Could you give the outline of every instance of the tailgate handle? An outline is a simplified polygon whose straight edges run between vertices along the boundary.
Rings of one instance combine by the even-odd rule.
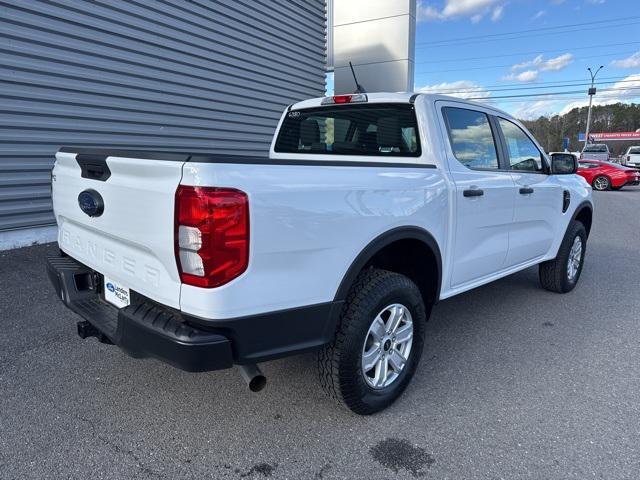
[[[76,154],[76,160],[81,169],[81,177],[100,181],[105,181],[110,177],[111,173],[106,161],[107,156],[90,154]]]

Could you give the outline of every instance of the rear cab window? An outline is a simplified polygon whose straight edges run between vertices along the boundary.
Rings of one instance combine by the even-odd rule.
[[[284,153],[350,155],[358,155],[388,157],[419,157],[421,153],[420,143],[415,112],[413,105],[397,103],[399,104],[359,104],[331,106],[289,111],[284,117],[274,148],[275,152]]]
[[[596,153],[608,153],[608,149],[607,145],[597,144],[595,145],[589,145],[584,148],[583,152]]]

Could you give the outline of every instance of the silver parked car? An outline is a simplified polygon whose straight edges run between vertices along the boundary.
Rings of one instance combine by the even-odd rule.
[[[581,160],[586,159],[604,161],[610,161],[610,152],[608,146],[605,144],[587,144],[584,148],[581,154],[580,158]]]

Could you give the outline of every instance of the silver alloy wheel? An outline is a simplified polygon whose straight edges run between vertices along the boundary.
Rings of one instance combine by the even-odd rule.
[[[577,275],[580,267],[581,260],[583,248],[581,237],[578,234],[575,238],[570,251],[567,266],[567,275],[569,280],[573,281]]]
[[[396,303],[388,306],[378,313],[368,330],[363,347],[361,360],[363,376],[369,386],[376,389],[386,388],[396,380],[404,368],[411,352],[413,336],[413,323],[411,314],[408,308],[401,304]]]
[[[607,178],[603,176],[599,176],[601,177],[597,177],[594,181],[594,186],[597,190],[601,191],[606,190],[609,186],[609,182]]]

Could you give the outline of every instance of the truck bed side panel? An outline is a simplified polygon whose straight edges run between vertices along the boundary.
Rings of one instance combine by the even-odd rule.
[[[373,239],[387,231],[400,226],[416,226],[424,228],[442,245],[447,223],[447,194],[441,171],[435,168],[382,166],[366,166],[255,164],[213,164],[188,162],[184,164],[182,184],[238,188],[249,194],[251,237],[249,268],[243,275],[224,286],[210,290],[182,285],[181,307],[184,312],[205,318],[224,319],[332,301],[343,277],[354,259]]]

